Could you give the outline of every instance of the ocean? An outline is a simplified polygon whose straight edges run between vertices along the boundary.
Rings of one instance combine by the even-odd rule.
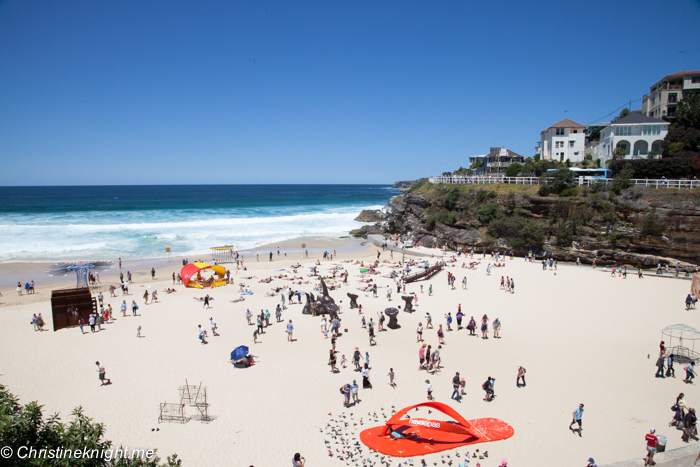
[[[354,219],[362,209],[380,209],[398,190],[383,185],[188,185],[184,186],[89,186],[67,187],[0,187],[0,261],[68,261],[124,258],[137,259],[165,257],[168,246],[174,256],[203,255],[213,246],[232,245],[239,250],[252,249],[260,245],[308,236],[337,238],[362,225]]]

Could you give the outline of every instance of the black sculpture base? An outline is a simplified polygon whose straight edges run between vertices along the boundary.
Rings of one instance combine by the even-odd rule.
[[[415,311],[413,307],[413,303],[414,297],[411,295],[405,295],[400,297],[405,301],[405,306],[404,311],[407,312],[411,313]]]
[[[350,299],[350,309],[353,309],[358,308],[358,304],[357,301],[358,295],[350,293],[347,293],[347,295]]]
[[[388,321],[387,327],[391,329],[397,329],[401,327],[398,323],[398,319],[399,310],[395,308],[387,308],[384,312],[386,316],[390,317],[389,318],[389,323]]]

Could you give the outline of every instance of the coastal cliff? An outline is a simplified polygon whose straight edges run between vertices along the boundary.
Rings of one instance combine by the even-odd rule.
[[[390,200],[386,208],[387,218],[375,226],[388,234],[398,234],[404,239],[417,239],[423,246],[458,248],[479,251],[496,249],[513,250],[515,254],[521,256],[532,250],[539,255],[552,255],[560,261],[574,261],[578,258],[586,264],[596,259],[597,264],[652,267],[659,263],[693,267],[700,264],[700,190],[649,189],[639,186],[623,189],[611,189],[606,186],[571,188],[558,195],[542,196],[540,186],[486,185],[435,185],[424,183]]]

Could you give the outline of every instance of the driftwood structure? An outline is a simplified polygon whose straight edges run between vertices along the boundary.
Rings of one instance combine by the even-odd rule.
[[[426,269],[418,272],[408,276],[404,278],[404,283],[409,283],[420,280],[425,280],[429,279],[439,272],[443,269],[443,263],[438,263]]]
[[[337,318],[339,307],[328,293],[328,289],[322,277],[321,282],[322,294],[316,299],[312,293],[306,294],[307,302],[304,307],[302,313],[305,314],[310,314],[314,316],[324,314],[328,314],[331,319]]]
[[[209,404],[207,392],[207,388],[203,386],[201,381],[199,385],[189,385],[186,379],[186,384],[178,388],[180,395],[180,403],[160,403],[158,423],[167,422],[186,423],[193,419],[198,420],[204,423],[208,423],[215,418],[209,413]],[[198,413],[192,417],[188,416],[186,412],[186,406],[194,407]]]

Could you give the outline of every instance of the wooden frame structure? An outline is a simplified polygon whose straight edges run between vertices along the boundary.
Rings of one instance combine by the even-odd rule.
[[[203,423],[209,423],[215,418],[209,414],[209,408],[210,405],[208,401],[207,388],[203,386],[201,381],[199,385],[189,385],[186,379],[186,384],[178,388],[180,399],[180,403],[169,403],[165,402],[159,404],[159,412],[158,423],[165,422],[175,422],[184,424],[193,419],[201,421]],[[196,408],[198,414],[191,417],[187,415],[186,410],[187,406]]]
[[[231,263],[235,262],[235,256],[234,247],[232,244],[231,246],[211,247],[212,259],[216,264]]]

